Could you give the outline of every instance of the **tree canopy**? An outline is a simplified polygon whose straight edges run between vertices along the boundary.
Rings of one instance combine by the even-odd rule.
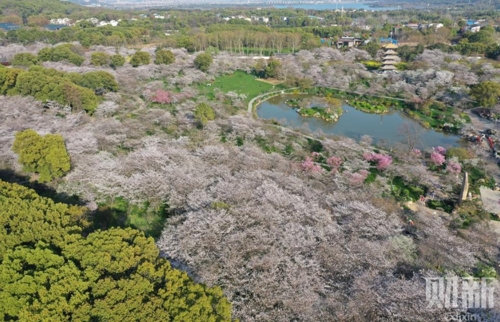
[[[105,66],[109,64],[109,60],[110,58],[108,54],[104,52],[93,52],[91,55],[91,64],[95,66]]]
[[[48,320],[63,321],[225,321],[231,321],[231,306],[224,297],[219,287],[210,288],[193,282],[186,273],[172,268],[168,261],[161,258],[152,238],[146,238],[143,233],[132,229],[113,228],[105,231],[97,230],[83,237],[82,229],[89,226],[84,207],[55,203],[50,199],[38,196],[36,192],[16,184],[11,184],[0,180],[0,290],[0,319],[32,321]]]
[[[13,151],[17,153],[19,158],[19,162],[23,167],[26,172],[33,172],[39,174],[38,182],[48,182],[54,179],[62,176],[70,170],[70,159],[65,146],[63,137],[56,134],[48,134],[44,136],[39,135],[36,131],[29,129],[24,131],[16,133],[15,139],[13,145]]]
[[[195,67],[204,72],[208,71],[209,68],[213,61],[213,59],[211,55],[207,53],[204,53],[200,54],[195,58],[194,63]]]
[[[194,114],[197,120],[203,125],[205,125],[208,121],[216,119],[215,118],[215,113],[213,109],[208,105],[205,103],[202,103],[198,104],[195,110]]]
[[[20,66],[29,67],[38,63],[38,57],[31,53],[19,53],[14,56],[12,63],[12,65],[16,66]]]
[[[137,51],[132,57],[130,62],[133,67],[137,67],[142,65],[146,65],[150,63],[150,60],[151,58],[149,53],[141,51]]]
[[[125,63],[125,58],[119,54],[116,54],[110,57],[110,67],[114,68],[123,66]]]
[[[175,57],[171,50],[159,49],[161,50],[156,51],[155,56],[156,54],[155,60],[155,64],[163,64],[167,65],[172,63],[175,62]]]
[[[85,59],[81,55],[77,54],[77,50],[74,44],[63,44],[53,48],[47,47],[39,51],[38,56],[38,60],[43,61],[51,61],[56,62],[63,61],[67,61],[75,65],[79,66],[83,63]]]
[[[492,81],[486,81],[472,87],[470,93],[473,98],[482,106],[487,107],[492,107],[497,103],[500,96],[500,84]]]
[[[0,94],[15,95],[20,95],[25,96],[30,95],[39,100],[43,101],[52,100],[64,105],[68,105],[74,110],[84,110],[92,114],[97,107],[99,100],[95,93],[100,94],[106,91],[114,91],[118,90],[118,84],[115,79],[110,73],[103,71],[88,72],[83,74],[77,73],[66,73],[51,69],[44,68],[40,66],[32,66],[28,71],[12,68],[0,68]]]

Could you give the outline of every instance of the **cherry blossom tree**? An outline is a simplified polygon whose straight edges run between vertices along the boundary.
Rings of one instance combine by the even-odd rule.
[[[461,171],[461,166],[458,162],[448,161],[446,168],[450,173],[455,174],[459,174]]]
[[[434,165],[439,166],[440,166],[444,164],[446,160],[445,161],[445,156],[438,152],[435,151],[431,153],[430,158],[431,161]]]
[[[323,171],[322,167],[319,164],[315,163],[312,157],[307,156],[303,162],[301,164],[302,170],[314,173],[321,172]]]

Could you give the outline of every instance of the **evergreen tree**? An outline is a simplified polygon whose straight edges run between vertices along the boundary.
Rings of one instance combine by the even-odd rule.
[[[150,63],[150,58],[151,58],[149,53],[141,51],[137,51],[132,57],[130,62],[133,67],[137,67],[142,65],[146,65]]]
[[[231,321],[231,306],[224,297],[219,287],[210,288],[193,282],[186,273],[172,268],[169,262],[159,257],[159,252],[153,240],[137,230],[116,228],[105,231],[98,230],[83,237],[82,229],[88,226],[85,208],[58,203],[54,203],[51,199],[40,197],[34,191],[15,184],[10,184],[0,180],[0,291],[0,320],[40,321],[212,321],[216,322]]]
[[[62,136],[55,134],[48,134],[44,136],[40,136],[36,131],[30,129],[16,133],[13,147],[13,151],[17,153],[19,157],[19,163],[23,165],[25,172],[33,172],[39,174],[38,182],[48,182],[56,178],[61,177],[70,170],[70,158],[67,152]]]
[[[110,61],[110,67],[114,68],[115,69],[124,65],[125,63],[125,58],[119,54],[114,54],[116,55],[111,56]]]
[[[208,71],[209,68],[213,61],[213,59],[211,55],[207,53],[204,53],[200,54],[195,58],[194,63],[195,67],[204,72]]]
[[[91,54],[91,64],[95,66],[105,66],[109,64],[109,62],[110,58],[108,54],[104,52],[95,52]]]
[[[156,50],[155,57],[156,55],[154,63],[158,65],[160,64],[164,64],[167,65],[172,63],[175,62],[175,57],[173,53],[169,50],[162,49],[157,51]]]
[[[194,114],[197,120],[203,125],[205,125],[208,121],[216,119],[215,118],[215,113],[213,109],[208,105],[205,103],[202,103],[198,104],[195,110]]]

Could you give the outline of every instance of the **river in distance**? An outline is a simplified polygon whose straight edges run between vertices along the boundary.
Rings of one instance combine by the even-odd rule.
[[[275,8],[281,9],[286,8],[290,8],[310,10],[342,10],[342,8],[345,10],[353,10],[351,9],[360,10],[373,11],[394,10],[398,10],[398,7],[371,7],[369,3],[305,3],[307,4],[301,3],[294,3],[296,4],[280,5],[274,5]]]

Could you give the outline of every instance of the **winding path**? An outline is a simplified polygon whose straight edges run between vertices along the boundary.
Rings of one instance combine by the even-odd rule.
[[[255,101],[263,97],[268,95],[270,96],[269,98],[274,95],[278,95],[286,93],[285,92],[285,90],[280,90],[278,91],[268,92],[255,97],[248,103],[247,113],[248,117],[252,115],[253,105]],[[291,89],[286,89],[288,90],[292,90],[297,88],[289,88]]]
[[[252,115],[253,105],[256,100],[260,99],[265,96],[269,95],[268,99],[269,98],[273,96],[281,94],[285,94],[285,91],[294,90],[294,89],[298,89],[298,87],[293,87],[295,88],[289,88],[285,90],[282,90],[265,93],[253,98],[248,104],[247,113],[248,117]],[[337,88],[334,88],[330,87],[330,89],[332,89],[345,92],[346,93],[352,94],[363,95],[380,98],[387,99],[397,100],[400,101],[411,102],[411,100],[407,99],[399,98],[388,96],[379,95],[375,95],[353,91],[348,91]]]

